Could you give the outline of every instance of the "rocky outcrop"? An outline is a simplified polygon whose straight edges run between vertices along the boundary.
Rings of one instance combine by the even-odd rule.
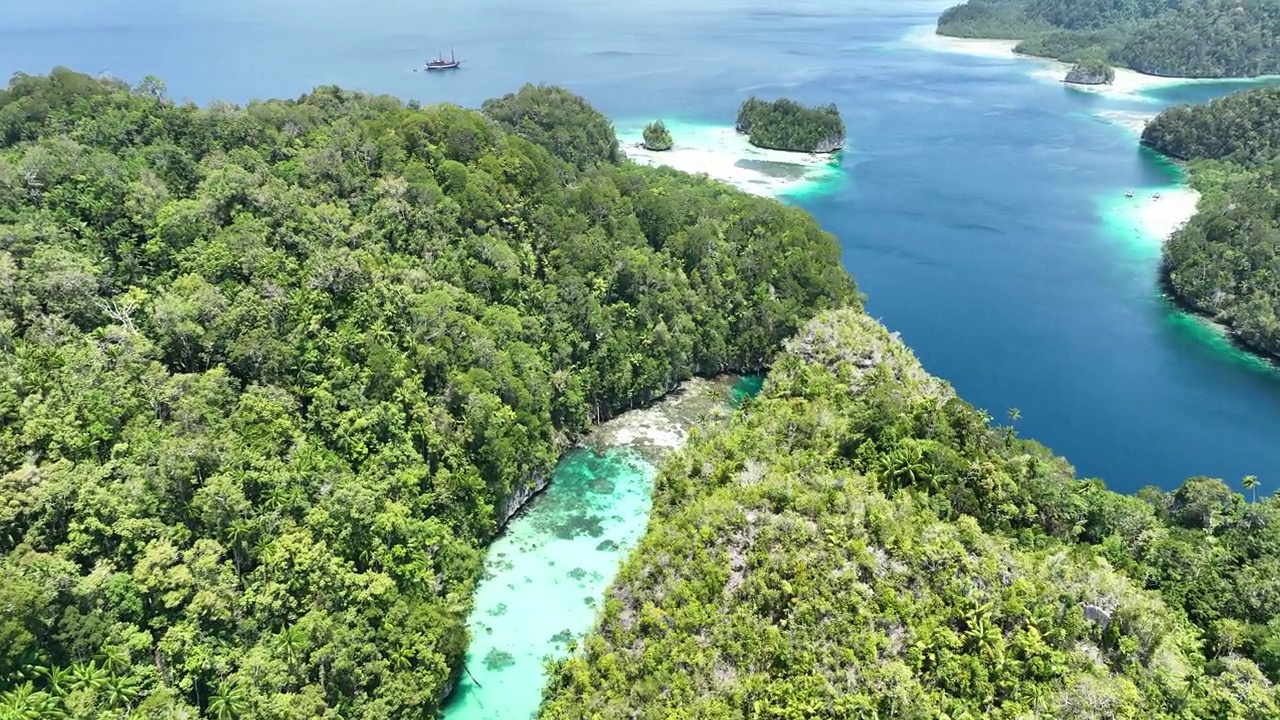
[[[499,531],[505,528],[508,523],[526,503],[547,487],[552,477],[549,473],[537,473],[526,479],[524,483],[513,491],[504,504],[499,515]]]
[[[1101,85],[1110,84],[1114,78],[1114,71],[1109,67],[1102,65],[1091,65],[1077,64],[1070,69],[1063,81],[1070,84],[1085,85]]]
[[[859,310],[846,308],[825,312],[812,319],[784,345],[785,353],[810,364],[826,367],[847,383],[852,396],[861,393],[865,385],[864,377],[879,372],[890,374],[898,387],[909,391],[913,397],[928,397],[944,402],[954,397],[954,390],[945,382],[929,374],[897,333],[893,333],[880,323]],[[771,377],[785,380],[787,372],[775,364]]]
[[[713,379],[693,378],[675,384],[649,401],[631,404],[599,417],[596,426],[583,438],[562,438],[561,444],[563,451],[580,443],[602,450],[626,444],[656,463],[672,449],[684,443],[688,428],[714,415],[731,393],[738,376],[724,375]],[[552,472],[532,474],[508,496],[499,511],[497,532],[501,532],[521,509],[551,484]]]
[[[644,127],[643,134],[643,146],[650,151],[667,151],[671,149],[674,143],[673,138],[670,132],[666,127],[663,121],[660,119]]]
[[[799,152],[817,154],[832,154],[843,150],[845,140],[842,134],[830,134],[810,146],[802,147],[780,144],[768,144],[748,135],[747,140],[752,146],[768,150],[774,150],[786,152]]]
[[[837,152],[843,149],[845,139],[842,134],[831,134],[816,144],[812,152],[821,154]]]

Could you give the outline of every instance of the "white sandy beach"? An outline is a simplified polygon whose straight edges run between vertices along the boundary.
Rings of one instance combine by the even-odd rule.
[[[1143,112],[1128,110],[1104,110],[1095,112],[1095,116],[1109,123],[1120,127],[1131,133],[1135,138],[1140,137],[1147,123],[1157,115],[1153,112]]]
[[[1169,236],[1183,225],[1195,214],[1200,194],[1189,187],[1174,187],[1158,191],[1159,199],[1155,198],[1153,192],[1144,191],[1130,200],[1134,205],[1132,211],[1127,214],[1135,227],[1145,235],[1162,244]]]
[[[937,35],[935,25],[922,25],[912,29],[904,38],[905,43],[940,52],[947,52],[985,58],[1017,60],[1028,63],[1028,75],[1044,82],[1061,83],[1071,66],[1060,61],[1014,53],[1017,40],[1002,40],[957,38]],[[1155,101],[1142,95],[1146,91],[1162,87],[1192,83],[1222,83],[1235,81],[1227,79],[1161,77],[1148,75],[1124,68],[1115,68],[1115,81],[1108,85],[1070,85],[1073,90],[1096,93],[1133,100]]]
[[[640,147],[642,127],[619,128],[618,137],[624,151],[629,158],[640,164],[667,166],[690,173],[702,173],[751,193],[771,197],[796,193],[830,179],[839,173],[839,168],[828,157],[761,149],[751,145],[731,127],[696,125],[678,122],[666,122],[674,138],[674,148],[660,153]]]

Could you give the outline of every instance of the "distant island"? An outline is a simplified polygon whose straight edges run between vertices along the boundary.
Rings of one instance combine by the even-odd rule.
[[[531,84],[470,110],[320,86],[296,99],[201,107],[171,100],[157,77],[132,86],[59,68],[46,77],[17,74],[0,95],[0,616],[0,718],[141,718],[415,720],[435,717],[466,669],[474,597],[489,543],[584,431],[697,375],[767,373],[762,388],[722,423],[702,423],[655,476],[648,526],[600,604],[596,630],[548,666],[541,720],[644,717],[860,720],[868,718],[1234,720],[1280,717],[1280,498],[1257,498],[1258,477],[1244,477],[1252,502],[1220,480],[1194,476],[1176,490],[1120,495],[967,402],[867,313],[835,239],[808,213],[696,175],[629,162],[607,117],[566,88]],[[1266,125],[1278,98],[1262,95],[1171,118],[1166,142],[1239,161],[1247,174],[1277,146]],[[750,132],[809,148],[836,130],[825,117],[758,112],[746,115]],[[534,634],[563,638],[531,596],[511,608]],[[1223,265],[1268,264],[1266,233],[1258,231],[1257,256],[1227,253]],[[565,582],[560,602],[581,602],[582,591]],[[1265,209],[1263,184],[1240,201]],[[1235,227],[1205,222],[1212,241]],[[483,661],[505,667],[505,650]]]
[[[1015,52],[1077,63],[1095,53],[1112,64],[1152,75],[1172,77],[1249,77],[1280,72],[1280,3],[1211,0],[1182,4],[1140,0],[1120,4],[1107,0],[970,0],[945,11],[938,20],[937,33],[953,37],[1021,40]]]
[[[811,107],[785,98],[767,101],[751,96],[740,106],[735,125],[737,131],[746,135],[749,142],[756,147],[775,150],[812,153],[833,153],[842,149],[845,141],[845,125],[835,104]]]
[[[1163,249],[1163,279],[1169,292],[1184,305],[1225,325],[1245,346],[1272,357],[1280,357],[1280,203],[1275,189],[1280,186],[1280,128],[1274,120],[1280,116],[1280,88],[1263,88],[1236,92],[1204,104],[1175,106],[1162,112],[1145,127],[1141,143],[1169,157],[1189,163],[1192,185],[1202,193],[1197,215],[1171,237]]]
[[[647,149],[653,151],[665,151],[670,150],[674,144],[673,136],[660,118],[645,127],[642,134],[643,138],[643,146]]]

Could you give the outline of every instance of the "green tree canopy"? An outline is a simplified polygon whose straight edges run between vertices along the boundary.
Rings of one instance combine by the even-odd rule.
[[[809,107],[785,98],[767,101],[751,96],[740,106],[735,125],[737,131],[746,134],[751,144],[764,148],[800,152],[829,152],[842,149],[845,139],[845,126],[836,105]]]
[[[670,132],[661,119],[659,119],[647,125],[643,130],[643,142],[645,147],[650,150],[657,151],[663,151],[671,149],[674,141]]]
[[[1174,494],[1148,488],[1138,498],[1106,491],[1099,482],[1075,480],[1071,467],[1041,446],[999,429],[924,370],[901,342],[860,311],[840,310],[822,314],[792,340],[769,372],[763,392],[726,426],[699,434],[659,472],[650,527],[611,587],[597,630],[553,670],[541,718],[644,717],[785,718],[1053,718],[1252,719],[1280,714],[1280,694],[1264,672],[1275,678],[1280,579],[1275,552],[1280,546],[1280,502],[1248,503],[1218,480],[1194,477]]]
[[[1164,245],[1164,277],[1171,292],[1186,305],[1226,325],[1246,345],[1265,354],[1280,356],[1280,194],[1280,123],[1280,88],[1260,88],[1236,92],[1200,105],[1181,105],[1164,110],[1145,127],[1141,142],[1162,153],[1192,163],[1192,181],[1202,194],[1197,214]]]
[[[509,131],[544,147],[557,157],[582,170],[600,163],[617,164],[620,159],[617,139],[610,121],[582,98],[563,88],[554,86],[525,84],[519,91],[485,101],[482,105],[482,111]]]
[[[529,88],[486,104],[488,115],[446,104],[418,109],[392,99],[321,86],[298,100],[201,107],[169,101],[156,80],[135,87],[59,70],[48,76],[17,76],[0,97],[0,576],[0,717],[121,717],[420,718],[434,715],[469,643],[463,622],[481,569],[481,549],[512,511],[512,496],[550,470],[560,453],[593,422],[656,397],[690,375],[760,368],[785,339],[821,308],[860,302],[833,238],[805,213],[686,174],[625,164],[607,121],[585,101],[559,88]]]
[[[1023,40],[1017,47],[1018,52],[1076,62],[1093,48],[1103,48],[1107,61],[1154,75],[1186,77],[1247,77],[1280,72],[1280,5],[1270,0],[1198,0],[1186,3],[1171,3],[1160,0],[970,0],[945,11],[938,20],[938,33],[958,37],[1003,38]]]

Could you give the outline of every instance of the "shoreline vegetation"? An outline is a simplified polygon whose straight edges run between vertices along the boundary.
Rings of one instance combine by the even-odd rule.
[[[785,98],[767,101],[751,96],[740,105],[734,125],[736,131],[746,137],[752,146],[770,150],[825,155],[833,157],[843,149],[846,138],[845,124],[836,106],[832,104],[821,106],[807,106]]]
[[[1176,188],[1148,188],[1131,198],[1126,198],[1123,211],[1126,225],[1132,225],[1134,231],[1162,245],[1176,230],[1196,215],[1200,194],[1184,172]],[[1048,82],[1061,83],[1063,73],[1070,71],[1071,67],[1057,60],[1017,53],[1015,40],[949,37],[937,34],[932,26],[920,26],[906,35],[906,41],[936,52],[945,52],[997,59],[1015,58],[1033,65],[1039,65],[1045,70],[1031,72],[1034,77]],[[1071,85],[1072,90],[1120,96],[1139,94],[1146,90],[1181,83],[1184,79],[1159,78],[1145,75],[1126,68],[1112,68],[1112,82],[1098,85]],[[1140,138],[1144,128],[1155,115],[1128,111],[1099,113],[1100,118],[1133,134],[1135,140]],[[1211,81],[1190,79],[1185,82],[1207,82]],[[1178,163],[1180,169],[1186,164]]]
[[[1115,79],[1115,68],[1103,58],[1099,56],[1085,58],[1076,62],[1071,66],[1063,80],[1066,83],[1081,85],[1111,85]]]
[[[1218,480],[1193,477],[1174,493],[1147,488],[1132,496],[1107,491],[1100,481],[1077,479],[1067,462],[962,402],[945,383],[929,376],[899,339],[859,311],[825,311],[789,342],[768,371],[764,392],[728,425],[699,436],[663,466],[657,480],[649,530],[614,582],[597,629],[570,658],[553,664],[542,720],[674,714],[704,717],[743,716],[852,719],[872,717],[1132,717],[1242,720],[1280,715],[1280,597],[1276,558],[1280,537],[1280,500],[1250,502]],[[1242,485],[1256,494],[1258,479],[1249,475]]]
[[[482,556],[513,493],[552,468],[571,438],[691,377],[766,370],[765,389],[719,425],[698,430],[661,465],[645,536],[613,583],[596,630],[551,671],[541,718],[666,716],[808,718],[926,717],[1251,718],[1280,716],[1280,499],[1248,500],[1220,480],[1193,476],[1176,490],[1116,494],[1016,431],[1017,409],[1003,428],[926,371],[900,339],[868,316],[835,239],[805,212],[682,172],[629,162],[608,119],[567,89],[532,84],[471,110],[320,87],[298,99],[203,107],[175,104],[155,77],[134,86],[57,69],[48,76],[18,75],[0,95],[0,545],[0,709],[16,717],[414,718],[434,715],[460,671]],[[769,144],[817,149],[837,143],[831,113],[791,127],[753,105],[746,124]],[[1262,200],[1276,178],[1253,170],[1222,186]]]
[[[1162,292],[1179,309],[1211,323],[1239,349],[1277,365],[1280,360],[1280,287],[1242,299],[1237,289],[1248,285],[1247,268],[1220,266],[1214,283],[1204,283],[1215,263],[1206,261],[1203,252],[1209,252],[1220,259],[1234,243],[1243,242],[1255,247],[1260,241],[1226,239],[1252,222],[1240,217],[1221,222],[1216,230],[1208,230],[1209,217],[1228,215],[1227,186],[1232,184],[1234,192],[1254,192],[1251,208],[1245,212],[1266,219],[1267,214],[1256,194],[1278,181],[1239,171],[1245,165],[1261,166],[1280,157],[1280,139],[1258,139],[1258,128],[1270,110],[1245,107],[1247,98],[1270,97],[1269,107],[1274,110],[1275,88],[1243,89],[1216,101],[1197,106],[1179,105],[1139,123],[1137,118],[1109,119],[1138,134],[1139,142],[1179,166],[1182,176],[1181,187],[1163,191],[1157,200],[1150,191],[1131,199],[1135,206],[1127,212],[1137,229],[1159,240],[1161,259],[1157,279]],[[913,39],[934,49],[988,57],[1016,56],[1057,70],[1070,69],[1061,61],[1018,52],[1017,40],[955,37],[933,33],[931,42],[922,31]],[[1180,83],[1226,82],[1233,79],[1164,77],[1140,73],[1128,68],[1114,68],[1114,81],[1100,86],[1078,85],[1078,90],[1127,94]],[[1187,127],[1213,116],[1210,104],[1220,109],[1225,102],[1236,106],[1224,115],[1234,124],[1207,129]],[[1280,227],[1278,210],[1263,224],[1257,227]],[[1249,317],[1251,322],[1242,326],[1237,317]],[[1276,252],[1269,248],[1262,251],[1268,259]],[[1280,273],[1280,265],[1267,276]]]
[[[642,130],[648,122],[639,120],[625,121],[619,125],[619,137],[628,159],[639,164],[666,167],[696,175],[703,175],[731,185],[751,194],[775,199],[821,191],[836,186],[841,176],[840,153],[825,155],[762,149],[753,145],[730,125],[715,125],[702,122],[672,119],[664,122],[674,137],[679,139],[669,151],[652,151],[644,147]]]
[[[854,281],[840,265],[839,244],[807,214],[699,177],[627,162],[608,119],[564,88],[531,85],[470,110],[447,104],[425,106],[324,85],[298,99],[203,107],[172,102],[156,77],[133,86],[60,68],[45,76],[17,75],[0,95],[0,527],[0,638],[0,709],[24,717],[121,715],[304,718],[339,716],[357,720],[432,716],[458,671],[468,643],[465,625],[485,548],[512,493],[552,468],[569,441],[603,419],[647,401],[690,377],[759,370],[815,312],[862,301]]]
[[[1062,84],[1074,65],[1054,58],[1018,52],[1019,41],[1012,39],[959,37],[940,34],[933,25],[921,25],[909,32],[904,39],[909,43],[938,52],[947,52],[996,59],[1016,58],[1042,66],[1033,75],[1043,80]],[[1073,89],[1084,92],[1095,92],[1119,96],[1139,96],[1145,91],[1182,84],[1245,82],[1263,80],[1270,76],[1247,78],[1206,78],[1161,76],[1144,73],[1125,67],[1112,65],[1113,77],[1112,82],[1101,85],[1070,85]]]
[[[484,577],[477,586],[475,605],[467,621],[471,636],[466,669],[444,707],[440,720],[464,720],[477,717],[528,718],[537,710],[545,683],[545,656],[563,657],[568,640],[591,631],[597,607],[622,558],[642,535],[647,522],[652,473],[667,454],[683,445],[692,427],[704,428],[726,420],[739,395],[752,392],[754,380],[729,375],[711,379],[696,378],[685,382],[661,398],[598,425],[561,458],[544,497],[512,519],[512,524],[486,548]],[[573,580],[577,590],[567,589],[565,579]]]
[[[554,663],[541,720],[644,716],[829,718],[839,720],[885,717],[1017,718],[1026,717],[1242,720],[1280,715],[1280,630],[1276,550],[1280,548],[1280,499],[1248,500],[1218,480],[1195,476],[1171,493],[1148,487],[1133,496],[1108,491],[1101,481],[1077,479],[1068,462],[965,403],[945,382],[930,376],[897,337],[859,310],[824,311],[789,342],[769,370],[763,391],[727,424],[694,436],[658,472],[649,529],[616,577],[597,628],[568,659]]]
[[[1252,78],[1280,72],[1280,5],[1262,2],[1241,3],[1230,0],[1208,0],[1187,4],[1172,4],[1151,0],[1120,4],[1105,0],[971,0],[943,11],[937,22],[937,33],[953,37],[1016,39],[1018,52],[1074,63],[1091,56],[1153,76],[1200,78]]]
[[[1164,110],[1145,127],[1141,144],[1189,166],[1190,182],[1203,194],[1198,214],[1174,234],[1162,250],[1161,282],[1180,305],[1227,328],[1234,339],[1252,352],[1273,362],[1280,360],[1280,202],[1275,193],[1280,184],[1280,131],[1274,121],[1280,114],[1280,88],[1259,88],[1233,93],[1199,105],[1179,105]]]

